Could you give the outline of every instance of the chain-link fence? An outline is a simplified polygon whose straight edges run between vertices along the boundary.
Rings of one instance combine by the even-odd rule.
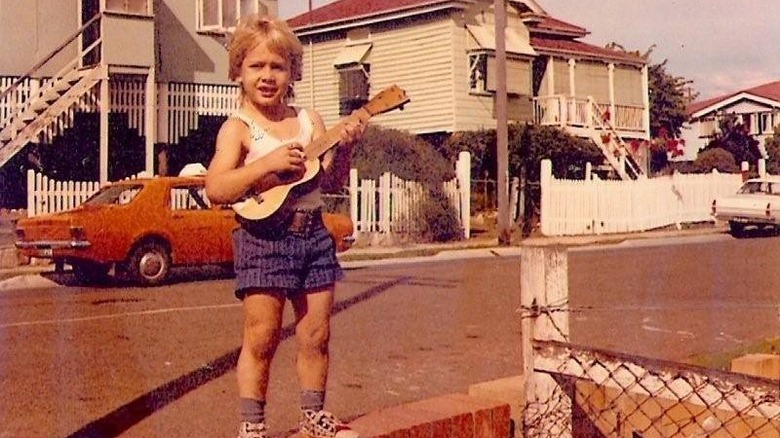
[[[522,263],[522,317],[524,370],[527,378],[522,434],[526,437],[623,437],[630,438],[671,437],[780,438],[780,381],[602,350],[570,343],[566,248],[524,248]]]

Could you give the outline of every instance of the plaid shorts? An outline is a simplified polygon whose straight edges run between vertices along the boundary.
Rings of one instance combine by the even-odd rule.
[[[242,299],[248,294],[258,291],[280,290],[290,295],[328,286],[342,279],[344,274],[337,260],[334,242],[320,219],[304,233],[295,233],[285,230],[281,230],[267,234],[251,231],[251,227],[240,227],[233,231],[233,242],[236,278],[236,297]]]

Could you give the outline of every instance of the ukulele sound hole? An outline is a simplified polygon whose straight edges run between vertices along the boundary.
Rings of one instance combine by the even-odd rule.
[[[304,174],[302,172],[294,171],[284,171],[279,173],[278,172],[278,176],[281,181],[286,184],[300,180]]]

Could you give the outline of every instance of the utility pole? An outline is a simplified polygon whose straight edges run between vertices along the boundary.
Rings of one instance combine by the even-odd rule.
[[[497,219],[498,243],[503,246],[509,245],[511,238],[509,222],[508,165],[508,135],[507,112],[507,81],[506,42],[505,38],[506,32],[506,0],[494,0],[495,19],[496,77],[496,89],[495,104],[497,121],[496,126],[497,146],[497,170],[498,214]]]

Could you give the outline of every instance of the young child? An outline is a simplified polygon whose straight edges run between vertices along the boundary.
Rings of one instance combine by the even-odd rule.
[[[244,317],[243,342],[237,365],[240,419],[239,438],[267,438],[267,429],[264,412],[270,365],[279,342],[283,308],[287,299],[292,303],[296,322],[295,330],[298,346],[296,366],[300,388],[300,430],[302,435],[314,438],[330,437],[345,438],[359,436],[332,414],[323,409],[329,361],[328,345],[331,307],[334,300],[334,284],[344,276],[335,255],[334,243],[323,225],[320,212],[323,205],[318,177],[323,173],[343,183],[348,169],[352,143],[363,134],[364,122],[350,119],[342,127],[340,144],[322,156],[320,173],[310,181],[297,187],[293,201],[294,213],[277,227],[257,227],[246,221],[233,234],[236,280],[236,296],[243,301]],[[213,203],[234,203],[260,184],[276,176],[283,181],[295,180],[304,174],[306,160],[317,157],[303,157],[303,147],[326,132],[323,121],[316,111],[289,106],[287,101],[293,82],[301,72],[302,44],[283,21],[256,14],[243,20],[238,26],[229,45],[229,77],[240,84],[241,110],[224,122],[217,137],[216,150],[206,175],[206,192]]]

